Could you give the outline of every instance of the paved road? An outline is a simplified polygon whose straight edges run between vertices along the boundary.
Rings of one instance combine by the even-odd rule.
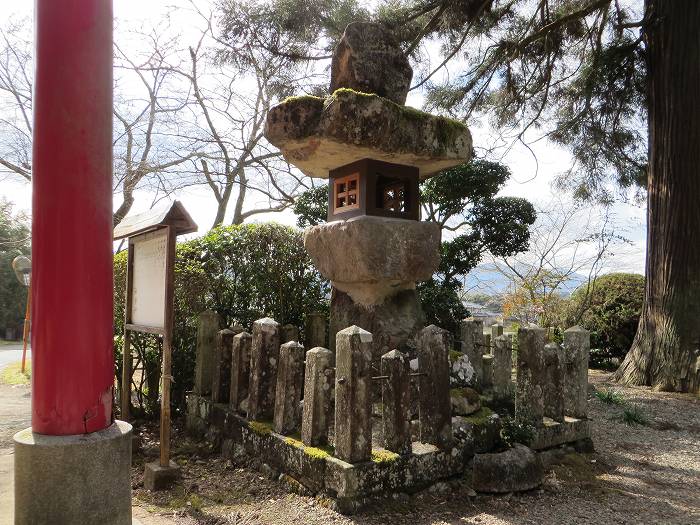
[[[17,343],[19,344],[0,345],[0,369],[9,364],[16,362],[21,361],[22,355],[22,343]],[[31,354],[30,350],[28,348],[27,357],[29,359]]]

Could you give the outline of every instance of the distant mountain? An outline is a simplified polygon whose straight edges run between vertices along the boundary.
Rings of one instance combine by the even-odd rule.
[[[490,295],[505,293],[509,291],[510,281],[503,276],[492,263],[482,263],[472,270],[467,276],[465,286],[465,290],[469,293],[482,293]],[[562,295],[569,296],[574,290],[587,281],[587,276],[574,273],[561,285],[560,290]]]

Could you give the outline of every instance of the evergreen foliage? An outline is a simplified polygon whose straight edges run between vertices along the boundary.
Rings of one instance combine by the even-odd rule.
[[[431,280],[419,283],[417,287],[427,323],[437,325],[454,332],[459,321],[468,314],[461,301],[460,293],[464,276],[478,264],[486,252],[499,256],[509,256],[527,249],[530,225],[534,223],[536,216],[534,208],[530,202],[521,198],[495,196],[509,178],[510,172],[506,166],[485,160],[476,160],[445,171],[421,183],[422,220],[438,222],[443,229],[440,267]],[[300,226],[320,224],[327,219],[328,187],[324,186],[303,193],[294,208]]]
[[[4,337],[6,328],[20,330],[24,316],[27,296],[27,289],[17,280],[12,265],[13,259],[20,255],[30,256],[30,231],[28,219],[22,214],[14,213],[11,203],[0,199],[0,338]],[[21,336],[21,331],[18,332],[15,336]]]
[[[173,363],[173,403],[179,408],[184,407],[184,393],[193,387],[197,321],[199,313],[210,308],[220,315],[223,327],[240,324],[249,332],[254,321],[263,317],[271,317],[282,324],[291,323],[303,329],[305,314],[316,311],[328,312],[329,285],[313,266],[303,246],[301,232],[296,229],[273,223],[236,225],[216,228],[201,237],[178,244],[175,268],[175,315]],[[123,335],[123,328],[126,252],[115,255],[115,336]],[[135,350],[145,363],[160,363],[160,349],[153,336],[135,338]],[[150,380],[149,390],[155,389]],[[151,406],[150,410],[156,411],[157,406]],[[154,396],[157,401],[157,385]],[[151,376],[157,376],[155,369]]]
[[[580,325],[591,332],[591,363],[595,365],[609,364],[612,359],[623,359],[630,348],[637,330],[644,294],[644,277],[636,274],[622,273],[612,273],[598,277],[589,285],[584,285],[575,290],[566,308],[564,326]]]

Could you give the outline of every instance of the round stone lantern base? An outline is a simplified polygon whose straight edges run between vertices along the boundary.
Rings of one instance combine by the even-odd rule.
[[[438,268],[440,257],[439,252],[441,237],[441,229],[437,223],[369,216],[360,216],[351,219],[335,221],[311,227],[305,231],[304,244],[316,267],[322,275],[331,280],[334,287],[350,296],[354,302],[366,306],[381,305],[390,297],[402,291],[415,289],[415,282],[429,279]]]
[[[14,435],[15,525],[32,525],[66,523],[98,523],[102,525],[122,525],[131,524],[131,483],[130,478],[132,425],[116,420],[111,426],[101,431],[82,435],[52,436],[34,433],[30,427]]]

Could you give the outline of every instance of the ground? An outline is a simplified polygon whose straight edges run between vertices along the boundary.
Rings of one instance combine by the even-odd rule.
[[[146,525],[187,524],[285,525],[300,524],[416,525],[499,524],[588,524],[698,524],[700,518],[700,397],[688,395],[652,392],[648,389],[623,387],[609,382],[610,373],[591,371],[589,376],[592,387],[589,408],[593,423],[593,437],[597,451],[592,454],[566,454],[549,472],[542,489],[523,494],[511,494],[497,497],[474,495],[465,480],[458,480],[412,496],[402,496],[375,504],[358,515],[347,517],[330,510],[325,501],[289,493],[282,483],[239,464],[235,465],[211,452],[207,444],[190,442],[177,428],[173,437],[174,455],[183,468],[183,482],[169,492],[151,493],[142,488],[142,464],[155,458],[157,448],[155,426],[142,427],[142,450],[135,454],[132,475],[135,523]],[[5,509],[11,509],[11,435],[29,424],[29,391],[27,386],[0,386],[0,524],[12,523]],[[605,403],[592,393],[616,390],[624,399],[624,404]],[[643,424],[626,424],[621,420],[626,409],[630,417],[630,407],[638,407],[631,417],[647,421]]]

